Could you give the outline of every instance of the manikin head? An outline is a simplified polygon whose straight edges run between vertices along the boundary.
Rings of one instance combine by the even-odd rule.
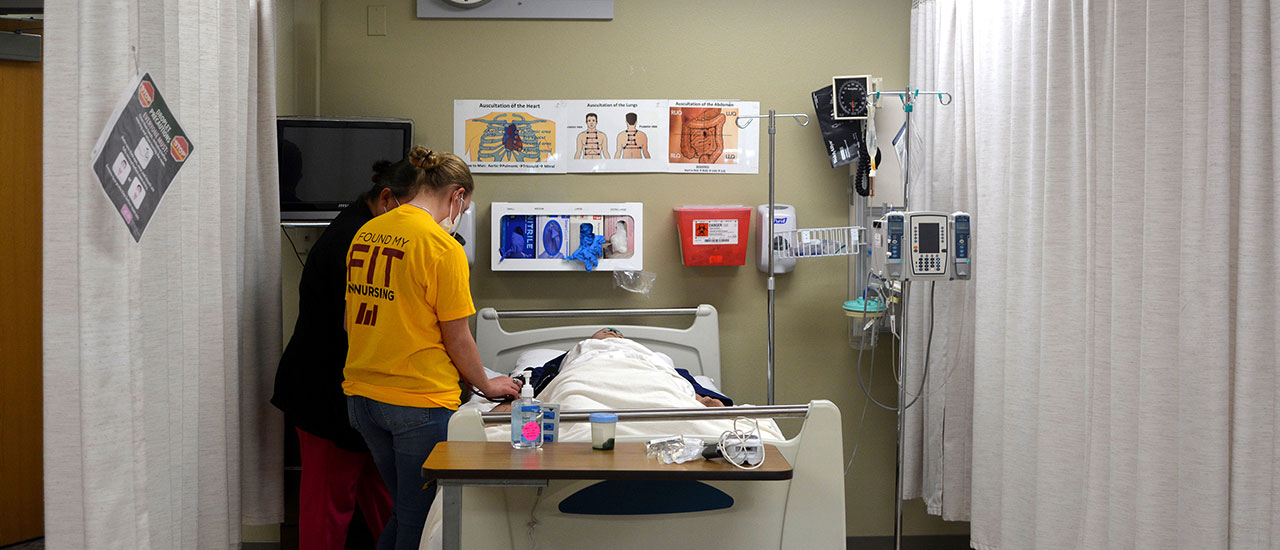
[[[599,340],[611,338],[625,338],[621,332],[613,328],[606,327],[595,332],[592,336],[593,339],[597,339]]]

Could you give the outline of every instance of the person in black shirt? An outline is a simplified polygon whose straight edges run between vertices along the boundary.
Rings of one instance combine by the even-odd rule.
[[[392,515],[392,501],[362,437],[349,423],[345,396],[341,387],[347,348],[347,334],[343,326],[346,277],[346,252],[358,230],[370,219],[395,208],[408,199],[418,172],[406,161],[395,163],[383,160],[373,165],[373,186],[342,211],[331,222],[313,246],[305,262],[299,286],[298,320],[278,366],[271,403],[284,412],[288,421],[297,427],[302,465],[299,504],[299,542],[302,549],[343,549],[357,501],[375,538]]]

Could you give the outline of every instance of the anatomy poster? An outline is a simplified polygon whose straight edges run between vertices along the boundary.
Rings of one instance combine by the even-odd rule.
[[[667,172],[669,167],[665,157],[667,146],[667,100],[578,100],[566,102],[566,118],[563,150],[572,157],[568,163],[568,172]]]
[[[755,102],[743,102],[688,100],[672,100],[669,105],[668,160],[671,172],[694,173],[758,173],[759,135],[759,119],[750,119],[750,124],[744,129],[738,127],[736,123],[740,115],[758,115],[759,105]]]
[[[741,115],[759,115],[758,102],[695,100],[600,100],[455,100],[454,105],[454,153],[464,158],[475,173],[541,173],[644,172],[758,174],[760,120],[744,118],[745,130],[735,125]]]
[[[564,103],[559,101],[494,100],[455,100],[454,152],[465,159],[473,172],[482,173],[508,172],[523,173],[564,173],[566,159],[559,146],[564,116]]]

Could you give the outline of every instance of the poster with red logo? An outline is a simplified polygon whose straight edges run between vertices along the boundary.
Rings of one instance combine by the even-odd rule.
[[[167,189],[194,150],[193,144],[168,107],[150,74],[143,74],[135,80],[111,117],[93,150],[92,168],[104,191],[136,242],[140,240]]]

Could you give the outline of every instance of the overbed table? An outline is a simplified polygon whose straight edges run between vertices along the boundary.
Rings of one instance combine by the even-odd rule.
[[[444,550],[461,550],[461,501],[463,486],[513,486],[546,487],[550,480],[698,480],[742,480],[755,481],[792,479],[792,467],[773,445],[765,444],[766,460],[760,467],[752,470],[739,469],[721,460],[702,460],[681,464],[664,464],[646,456],[645,444],[641,442],[621,442],[611,451],[594,451],[589,443],[561,442],[546,444],[540,449],[514,449],[508,442],[482,442],[449,441],[438,443],[423,465],[422,476],[436,479],[443,496],[442,544]]]

